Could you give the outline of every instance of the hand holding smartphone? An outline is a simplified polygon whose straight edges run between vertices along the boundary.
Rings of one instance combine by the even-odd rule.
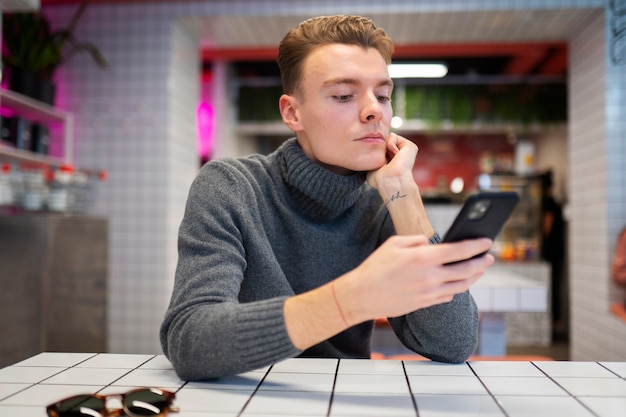
[[[517,193],[513,192],[480,192],[467,198],[461,210],[448,230],[443,238],[443,242],[455,242],[463,240],[485,237],[494,240],[501,230],[504,225],[519,202],[519,197]],[[475,256],[478,257],[484,255],[484,253]]]

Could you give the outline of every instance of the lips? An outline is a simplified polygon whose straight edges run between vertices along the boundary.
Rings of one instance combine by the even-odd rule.
[[[372,133],[364,136],[356,140],[361,141],[375,141],[373,142],[385,141],[385,136],[381,133]]]

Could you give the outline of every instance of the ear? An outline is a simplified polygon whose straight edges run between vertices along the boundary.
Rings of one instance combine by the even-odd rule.
[[[283,93],[279,100],[279,105],[281,116],[283,121],[291,130],[295,132],[303,130],[299,114],[299,103],[297,99],[292,96]]]

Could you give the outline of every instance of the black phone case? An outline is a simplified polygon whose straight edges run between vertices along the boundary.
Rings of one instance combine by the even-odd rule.
[[[443,238],[443,242],[454,242],[467,239],[486,237],[491,239],[495,239],[519,202],[519,197],[517,193],[513,192],[480,192],[467,198],[461,210],[448,230]],[[480,209],[486,205],[485,210]],[[476,256],[476,257],[484,255],[484,253]]]

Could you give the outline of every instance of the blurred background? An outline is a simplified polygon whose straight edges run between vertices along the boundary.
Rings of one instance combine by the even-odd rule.
[[[562,358],[578,360],[623,360],[626,356],[626,323],[610,310],[625,294],[611,283],[609,267],[618,231],[626,224],[625,144],[626,47],[624,21],[626,6],[616,0],[468,1],[306,1],[201,1],[25,0],[3,0],[3,56],[11,43],[27,37],[7,30],[10,16],[20,11],[41,12],[52,30],[71,28],[75,40],[86,48],[74,50],[71,41],[62,46],[74,56],[60,64],[46,81],[54,88],[32,91],[16,88],[17,66],[3,59],[0,203],[0,276],[2,314],[10,319],[2,332],[15,336],[0,342],[0,356],[19,360],[42,350],[63,350],[159,353],[158,330],[169,299],[177,259],[176,238],[190,184],[201,165],[210,159],[270,152],[292,135],[280,121],[277,100],[282,91],[275,58],[279,41],[289,29],[308,17],[330,14],[360,14],[371,18],[388,32],[397,45],[393,63],[440,63],[447,69],[442,78],[395,78],[394,131],[416,142],[420,149],[414,172],[435,227],[443,234],[468,193],[482,189],[514,189],[523,195],[522,203],[493,247],[498,258],[497,273],[513,276],[502,294],[491,281],[475,291],[485,314],[495,319],[495,332],[483,327],[484,342],[501,354],[518,350],[543,352],[558,341]],[[542,254],[544,197],[552,196],[563,218],[563,258],[556,279],[554,263]],[[382,336],[376,348],[393,350]],[[541,187],[550,172],[551,190]],[[558,279],[556,293],[550,284]]]

